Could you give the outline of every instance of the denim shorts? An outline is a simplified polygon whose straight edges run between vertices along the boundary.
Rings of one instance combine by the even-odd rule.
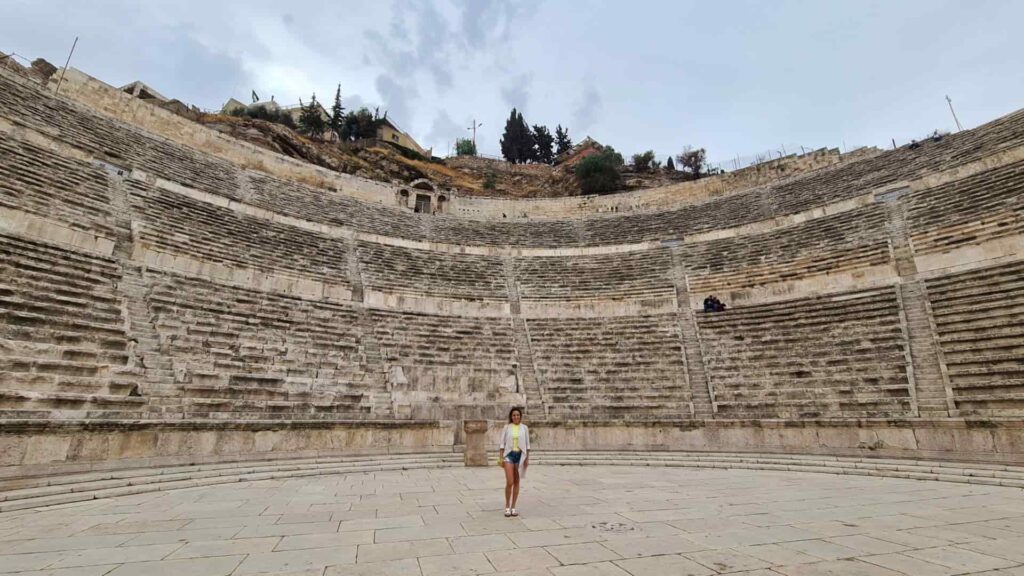
[[[514,464],[515,465],[519,465],[522,455],[522,451],[510,451],[505,455],[504,460],[505,462]]]

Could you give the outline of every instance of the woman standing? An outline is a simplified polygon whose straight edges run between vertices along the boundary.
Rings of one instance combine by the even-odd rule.
[[[529,434],[527,426],[522,423],[522,411],[518,408],[512,408],[509,413],[508,422],[502,434],[498,458],[499,464],[503,466],[506,478],[505,495],[505,517],[518,516],[516,505],[519,493],[521,477],[525,475],[528,465],[529,445]]]

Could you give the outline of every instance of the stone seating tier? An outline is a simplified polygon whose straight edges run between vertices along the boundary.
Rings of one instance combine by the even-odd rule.
[[[872,417],[910,413],[911,405],[906,363],[906,340],[901,325],[895,292],[891,288],[849,294],[732,309],[717,313],[698,313],[697,318],[701,338],[704,362],[714,393],[718,414],[724,417]]]
[[[48,91],[29,86],[6,75],[0,75],[0,117],[55,138],[109,163],[125,169],[138,169],[181,184],[212,193],[232,197],[238,196],[238,168],[230,163],[116,121],[83,106],[55,97]]]
[[[423,241],[430,240],[429,227],[432,220],[429,216],[358,200],[344,193],[329,189],[316,187],[255,172],[246,172],[247,192],[244,201],[249,204],[270,211],[309,221],[332,225],[349,227],[366,233],[401,237],[406,239]]]
[[[908,224],[915,251],[920,254],[937,253],[996,239],[1024,233],[1024,161],[1011,164],[913,194],[907,198]]]
[[[520,300],[541,300],[611,299],[674,296],[675,286],[672,277],[673,260],[670,250],[662,248],[632,252],[592,255],[515,258],[515,274]]]
[[[541,393],[548,414],[578,417],[629,417],[633,418],[662,417],[689,418],[691,414],[689,391],[686,386],[681,339],[675,314],[656,315],[613,318],[531,319],[527,321],[534,362],[542,388]]]
[[[163,396],[174,400],[160,407],[163,412],[180,412],[201,417],[263,418],[283,413],[299,419],[323,413],[340,417],[368,417],[376,394],[384,393],[382,379],[368,372],[355,309],[346,306],[292,298],[215,284],[174,274],[150,273],[150,291],[146,297],[148,316],[144,320],[156,329],[160,348],[152,353],[154,367],[162,359],[173,368],[154,384]]]
[[[293,275],[326,279],[335,284],[348,284],[348,248],[344,241],[287,225],[274,223],[262,218],[248,216],[135,181],[127,181],[134,218],[138,218],[138,236],[141,241],[164,252],[189,256],[201,256],[203,260],[262,269],[281,270]]]
[[[947,135],[937,142],[927,139],[920,142],[915,149],[908,145],[869,158],[816,171],[803,178],[796,178],[772,187],[770,196],[773,214],[789,214],[816,207],[850,197],[897,182],[910,180],[979,160],[998,152],[1021,145],[1024,141],[1024,109],[969,130]]]
[[[678,238],[701,232],[731,227],[767,219],[774,215],[768,203],[769,190],[763,187],[739,192],[702,203],[657,212],[597,215],[580,220],[584,245],[620,244]]]
[[[364,287],[396,293],[406,293],[414,295],[427,295],[452,299],[491,300],[508,300],[508,292],[503,262],[499,257],[444,253],[435,251],[414,249],[366,242],[358,242],[359,267]]]
[[[514,336],[509,318],[481,318],[461,317],[371,309],[369,313],[373,328],[373,336],[377,340],[383,359],[388,364],[410,368],[419,367],[464,367],[468,370],[477,369],[510,369],[516,362]]]
[[[127,365],[128,357],[124,318],[115,289],[120,273],[118,265],[112,260],[85,255],[0,234],[0,415],[13,410],[27,413],[36,410],[46,414],[53,409],[85,410],[99,408],[135,410],[145,398],[129,396],[134,387],[136,372]]]
[[[240,170],[230,163],[146,133],[6,76],[0,79],[0,115],[126,168],[136,168],[210,193],[254,202],[270,210],[311,220],[352,226],[358,230],[418,240],[463,244],[550,247],[630,243],[678,237],[705,231],[736,226],[792,213],[861,194],[881,186],[959,166],[1024,143],[1024,111],[1016,112],[977,128],[944,137],[940,142],[925,141],[915,148],[907,147],[822,169],[775,185],[744,191],[702,203],[659,212],[596,216],[567,221],[477,221],[443,215],[416,215],[404,210],[354,200],[336,192],[317,189],[317,194],[303,194],[304,185],[286,184],[280,192],[269,190],[277,179],[240,177]]]
[[[818,274],[831,274],[876,265],[883,265],[890,261],[889,244],[885,234],[886,216],[883,206],[873,205],[761,234],[720,239],[686,246],[684,259],[691,292],[698,294],[722,292],[730,288],[748,287],[797,279]]]
[[[71,227],[112,237],[115,229],[110,206],[109,181],[103,170],[84,162],[66,157],[29,143],[10,138],[0,138],[0,207],[7,207],[62,221]]]
[[[927,285],[944,364],[956,406],[962,415],[1015,416],[1024,415],[1024,263],[1017,262],[928,280]]]

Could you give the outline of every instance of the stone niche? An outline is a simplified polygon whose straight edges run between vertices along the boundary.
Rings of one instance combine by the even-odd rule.
[[[420,178],[411,182],[406,186],[402,187],[395,192],[395,200],[398,206],[411,210],[417,213],[430,214],[447,213],[450,209],[451,191],[442,190],[433,182],[424,178]]]

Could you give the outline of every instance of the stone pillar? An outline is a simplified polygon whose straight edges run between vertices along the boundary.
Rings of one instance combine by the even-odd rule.
[[[486,439],[488,428],[488,422],[485,420],[465,420],[463,425],[465,440],[465,450],[464,454],[465,466],[488,466],[488,454],[486,448]]]

